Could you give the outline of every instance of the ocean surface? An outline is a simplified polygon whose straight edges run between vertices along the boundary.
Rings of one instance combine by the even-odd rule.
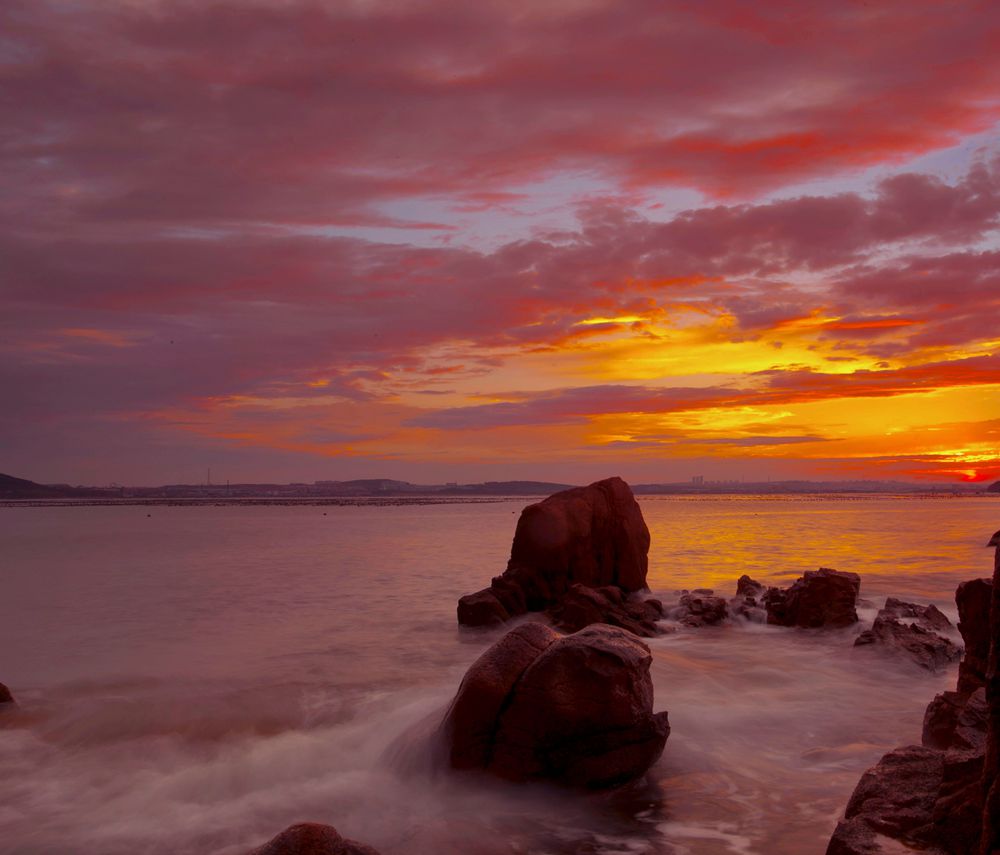
[[[845,631],[818,633],[746,625],[678,631],[651,641],[656,710],[669,710],[673,734],[646,781],[608,794],[572,793],[541,785],[513,786],[440,771],[429,748],[436,723],[469,665],[501,632],[458,629],[455,602],[504,568],[522,499],[470,504],[359,506],[0,508],[0,680],[11,688],[22,708],[0,728],[0,853],[108,855],[241,855],[295,821],[323,821],[389,855],[498,855],[502,853],[718,855],[820,855],[859,775],[887,749],[919,740],[923,709],[935,693],[953,686],[954,672],[933,676],[851,645],[887,595],[937,604],[954,619],[954,589],[961,580],[990,575],[993,555],[983,545],[1000,524],[1000,500],[992,498],[672,496],[640,499],[652,535],[650,587],[667,601],[681,588],[710,587],[730,596],[741,573],[785,585],[806,570],[826,566],[862,574],[863,625]]]

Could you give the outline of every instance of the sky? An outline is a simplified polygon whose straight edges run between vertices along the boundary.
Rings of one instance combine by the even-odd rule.
[[[43,482],[146,484],[215,481],[275,481],[391,477],[421,482],[532,479],[581,483],[617,473],[632,481],[897,479],[943,483],[1000,479],[1000,4],[992,0],[774,0],[337,0],[4,0],[0,19],[0,471]]]

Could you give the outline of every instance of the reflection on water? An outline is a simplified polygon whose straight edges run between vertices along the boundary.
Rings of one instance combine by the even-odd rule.
[[[424,734],[472,661],[497,633],[458,631],[454,611],[457,595],[485,584],[504,565],[520,500],[498,504],[361,508],[156,508],[148,519],[140,508],[0,509],[5,561],[0,609],[0,676],[23,701],[19,726],[0,729],[0,853],[241,853],[296,820],[325,821],[391,855],[427,853],[795,853],[820,853],[861,771],[889,747],[918,739],[924,705],[955,676],[929,677],[852,650],[854,630],[819,635],[750,625],[682,631],[652,641],[656,705],[670,711],[673,734],[647,781],[611,794],[570,794],[545,787],[513,787],[440,772],[423,752]],[[991,569],[984,539],[1000,526],[1000,502],[979,500],[651,497],[641,500],[653,537],[650,584],[658,592],[706,585],[731,593],[741,573],[781,583],[821,564],[862,574],[862,596],[878,601],[887,594],[936,602],[952,615],[954,586]]]

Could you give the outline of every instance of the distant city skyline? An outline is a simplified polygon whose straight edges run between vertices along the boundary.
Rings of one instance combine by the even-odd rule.
[[[532,479],[582,483],[617,473],[631,481],[792,478],[987,483],[1000,477],[1000,51],[1000,5],[984,2],[751,4],[580,0],[525,5],[511,0],[203,3],[10,0],[2,6],[5,130],[0,207],[0,470],[38,481],[165,483],[214,478],[250,481],[392,477],[420,481]]]

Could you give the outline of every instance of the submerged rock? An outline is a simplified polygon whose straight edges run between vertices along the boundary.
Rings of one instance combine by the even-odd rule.
[[[374,848],[358,842],[344,838],[332,826],[316,823],[300,823],[289,827],[262,846],[251,851],[248,855],[380,855]]]
[[[525,612],[560,608],[565,597],[576,585],[594,589],[615,588],[626,594],[645,590],[648,566],[649,532],[629,485],[617,477],[557,493],[523,510],[517,524],[508,565],[502,576],[495,577],[488,588],[462,597],[458,604],[458,623],[468,626],[496,625]],[[585,605],[578,589],[568,610],[576,621],[584,611],[643,635],[655,635],[655,627],[645,625],[642,619],[608,598],[606,592]]]
[[[821,568],[816,571],[808,571],[788,589],[771,588],[764,594],[764,603],[767,613],[767,623],[775,625],[808,628],[832,628],[845,627],[857,622],[856,603],[860,587],[860,578],[856,573],[843,572],[828,568]]]
[[[631,633],[612,626],[594,625],[564,637],[542,624],[528,623],[515,628],[489,649],[469,668],[441,727],[453,769],[480,769],[510,781],[548,780],[593,788],[613,786],[642,775],[661,756],[669,731],[667,712],[652,713],[653,687],[649,672],[651,651]]]

